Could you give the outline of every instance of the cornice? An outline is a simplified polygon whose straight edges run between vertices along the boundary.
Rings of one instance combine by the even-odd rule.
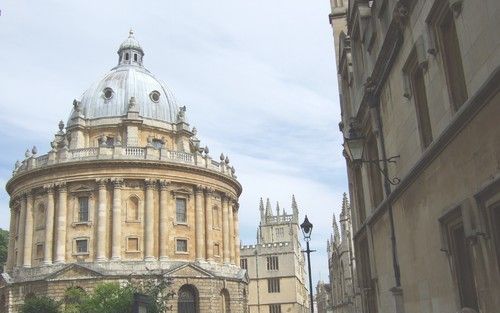
[[[132,167],[141,168],[155,167],[164,168],[172,170],[176,170],[210,177],[232,186],[236,190],[238,197],[242,191],[242,185],[235,179],[223,174],[210,169],[205,168],[194,165],[161,161],[149,160],[111,160],[80,160],[72,162],[59,163],[45,166],[41,168],[37,168],[18,174],[7,182],[6,187],[7,192],[11,194],[13,190],[13,185],[22,183],[33,178],[33,176],[41,176],[49,173],[53,174],[57,170],[64,170],[81,167],[82,168],[101,168],[108,167],[115,168],[119,167],[124,169]],[[101,178],[102,175],[96,174],[95,178]],[[127,174],[123,172],[123,176],[127,176]],[[110,177],[108,175],[102,178]]]

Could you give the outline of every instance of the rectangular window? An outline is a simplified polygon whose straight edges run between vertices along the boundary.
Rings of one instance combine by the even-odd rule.
[[[179,223],[187,223],[186,201],[186,199],[182,198],[181,198],[176,198],[176,221]]]
[[[420,136],[421,143],[423,148],[425,148],[429,146],[433,139],[427,99],[424,77],[422,68],[415,65],[410,74],[410,78],[411,82],[412,90],[414,97],[415,106],[416,110],[417,124]]]
[[[43,259],[44,257],[44,244],[42,243],[36,245],[36,259]]]
[[[153,147],[157,149],[162,149],[164,146],[164,142],[160,139],[153,139],[152,142]]]
[[[77,239],[76,242],[76,253],[79,254],[84,254],[88,253],[88,239]]]
[[[366,291],[362,300],[366,308],[368,313],[377,313],[375,282],[372,278],[371,273],[371,268],[369,254],[369,249],[368,242],[366,236],[365,236],[359,240],[358,249],[359,249],[358,254],[359,256],[360,266],[358,269],[360,276],[359,281],[362,289]]]
[[[284,229],[283,227],[280,227],[276,228],[276,238],[278,239],[282,239],[284,236]]]
[[[176,242],[176,251],[179,252],[187,252],[187,240],[185,239],[177,239]]]
[[[268,280],[267,278],[268,284],[268,293],[279,293],[280,291],[280,279],[278,278],[269,278]]]
[[[247,269],[248,265],[247,263],[247,259],[246,258],[242,258],[241,260],[240,258],[240,267],[243,269]]]
[[[436,26],[436,31],[442,51],[441,54],[443,61],[446,78],[451,101],[455,109],[458,110],[468,97],[460,49],[455,22],[452,10],[450,9],[448,5],[444,5],[444,11]]]
[[[495,242],[496,251],[497,257],[497,261],[499,269],[500,269],[500,204],[496,204],[498,205],[492,207],[491,210],[491,222],[493,235]]]
[[[213,209],[212,220],[213,218],[212,224],[213,222],[213,227],[220,227],[219,219],[219,208],[216,206],[214,206]]]
[[[479,311],[475,282],[470,253],[469,246],[465,236],[464,228],[461,214],[457,213],[453,218],[449,218],[445,223],[446,228],[449,254],[451,258],[456,281],[462,307],[468,307]]]
[[[214,244],[214,256],[220,256],[220,245],[218,244]]]
[[[279,263],[278,256],[268,256],[267,259],[267,270],[279,270]]]
[[[127,241],[127,251],[131,252],[135,252],[139,251],[139,239],[137,238],[128,238]]]
[[[279,304],[273,304],[269,305],[269,313],[279,313],[283,312],[281,310],[281,305]]]
[[[81,222],[88,222],[89,202],[89,198],[87,197],[79,197],[78,200],[79,206],[78,217],[78,221]]]

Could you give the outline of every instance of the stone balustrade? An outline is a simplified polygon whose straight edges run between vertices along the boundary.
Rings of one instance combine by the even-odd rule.
[[[112,147],[104,146],[98,147],[91,147],[75,149],[60,149],[57,151],[52,150],[47,154],[39,156],[33,155],[29,156],[22,161],[17,163],[13,172],[13,176],[23,173],[30,170],[63,163],[93,160],[153,160],[175,163],[181,163],[200,167],[219,172],[231,177],[236,178],[234,174],[234,168],[224,161],[218,162],[212,159],[209,155],[200,153],[193,153],[163,149],[159,149],[149,146],[143,147],[121,146],[114,146]]]

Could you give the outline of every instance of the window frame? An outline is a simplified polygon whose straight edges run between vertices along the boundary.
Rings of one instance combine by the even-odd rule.
[[[273,277],[271,278],[267,278],[268,288],[268,293],[281,293],[280,288],[280,277]]]
[[[435,47],[435,53],[441,54],[440,59],[448,93],[448,97],[451,107],[454,112],[458,111],[462,105],[466,102],[469,97],[463,62],[463,58],[458,35],[456,22],[453,11],[450,7],[448,1],[435,1],[426,20],[427,25],[432,35]],[[450,42],[442,37],[445,37],[441,28],[445,23],[447,19],[451,19],[455,32],[447,32],[449,36],[453,36],[456,41],[457,47],[458,56],[453,56],[453,59],[450,58],[450,53],[447,49],[445,42]],[[454,90],[461,90],[465,92],[463,102],[458,105]],[[452,77],[451,68],[459,71],[456,76]]]
[[[78,256],[86,256],[90,255],[90,238],[88,237],[77,237],[73,239],[73,244],[74,246],[73,251],[73,255]],[[78,249],[78,242],[81,241],[86,241],[86,251],[84,252],[79,252]]]
[[[142,252],[142,249],[140,237],[136,235],[130,235],[132,236],[127,236],[126,239],[125,252],[128,253],[138,253]],[[129,240],[131,240],[132,239],[136,239],[137,241],[137,250],[130,250],[129,247]]]
[[[185,237],[176,237],[175,240],[175,254],[185,254],[183,255],[189,254],[189,245],[188,241],[189,239]],[[186,251],[178,250],[178,243],[182,241],[184,241],[186,244]]]
[[[175,218],[175,223],[178,225],[187,225],[188,223],[188,198],[186,197],[180,196],[176,196],[175,199],[175,213],[176,211]],[[178,218],[179,216],[178,207],[178,201],[183,201],[184,203],[184,218],[181,222]]]
[[[271,255],[266,257],[266,267],[268,271],[279,271],[279,259],[278,255]]]

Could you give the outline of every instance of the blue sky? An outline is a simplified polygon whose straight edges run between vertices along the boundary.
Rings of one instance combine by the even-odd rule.
[[[30,1],[17,0],[0,2],[0,87],[0,143],[3,151],[0,158],[0,227],[8,228],[8,196],[4,189],[16,160],[22,159],[26,149],[36,145],[41,154],[46,154],[60,119],[67,121],[73,100],[117,63],[117,49],[132,27],[145,52],[144,65],[157,76],[167,82],[181,104],[187,106],[187,118],[198,130],[198,136],[216,158],[222,151],[229,156],[244,190],[240,200],[241,238],[244,244],[254,243],[258,219],[259,197],[269,197],[275,206],[276,201],[290,213],[291,195],[295,193],[301,215],[307,214],[314,225],[312,247],[318,250],[313,256],[313,278],[327,280],[326,240],[331,232],[331,217],[334,211],[338,214],[343,192],[347,190],[344,158],[341,154],[341,134],[337,127],[340,116],[332,33],[328,20],[329,0],[301,1],[297,0],[205,1]]]

